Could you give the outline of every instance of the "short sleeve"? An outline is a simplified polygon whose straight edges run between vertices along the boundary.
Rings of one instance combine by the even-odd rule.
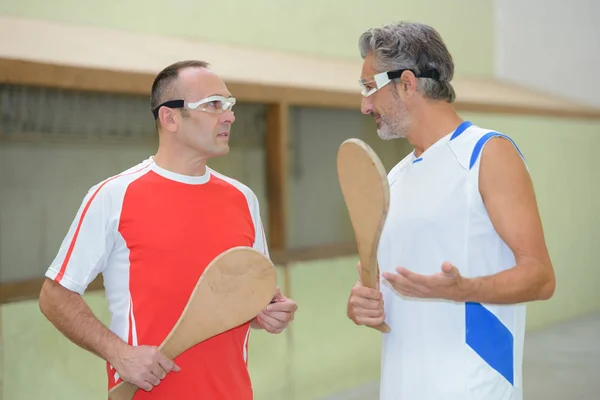
[[[263,225],[262,220],[260,213],[260,208],[258,200],[256,196],[252,192],[252,196],[250,196],[250,207],[255,230],[255,242],[254,240],[253,248],[261,252],[269,258],[269,252]]]
[[[114,243],[116,225],[114,221],[114,214],[111,210],[111,201],[105,182],[94,187],[87,193],[66,235],[63,240],[56,256],[47,270],[45,276],[59,283],[64,287],[82,295],[87,287],[105,267]]]

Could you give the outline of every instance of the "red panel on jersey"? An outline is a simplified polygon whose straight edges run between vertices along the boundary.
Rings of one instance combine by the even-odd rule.
[[[252,246],[255,239],[254,225],[246,198],[239,189],[213,175],[208,183],[196,185],[186,184],[166,179],[151,171],[130,184],[124,197],[119,229],[130,251],[130,291],[134,308],[133,312],[136,324],[138,344],[158,346],[166,337],[180,316],[196,283],[207,265],[220,253],[234,246]],[[244,344],[249,327],[248,323],[203,342],[175,359],[182,371],[172,373],[150,392],[138,390],[134,399],[228,399],[237,400],[252,399],[252,389],[245,359]],[[114,385],[114,379],[109,373],[110,388]]]

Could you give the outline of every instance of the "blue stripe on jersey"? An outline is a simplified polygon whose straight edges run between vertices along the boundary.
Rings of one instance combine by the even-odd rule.
[[[525,159],[523,155],[516,144],[511,138],[506,135],[496,132],[489,132],[483,136],[479,139],[475,146],[471,157],[470,164],[469,168],[471,169],[477,160],[478,157],[487,141],[493,137],[502,137],[508,139],[513,145],[519,153],[522,159],[525,161]]]
[[[472,124],[470,121],[464,121],[459,125],[451,137],[450,140],[452,140],[459,136],[461,134],[468,128],[473,125]]]
[[[422,158],[418,158],[414,160],[413,163],[413,164],[419,162],[423,160]]]
[[[465,307],[466,315],[466,344],[472,348],[482,359],[505,378],[512,385],[514,385],[513,342],[513,336],[506,326],[491,312],[479,303],[466,303]]]

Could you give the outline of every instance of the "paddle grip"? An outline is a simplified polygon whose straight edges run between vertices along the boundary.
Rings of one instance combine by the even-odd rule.
[[[391,330],[391,328],[384,322],[379,325],[371,328],[378,330],[383,333],[389,333]]]
[[[113,388],[109,393],[109,400],[132,400],[136,392],[139,388],[135,385],[128,382],[122,381]]]

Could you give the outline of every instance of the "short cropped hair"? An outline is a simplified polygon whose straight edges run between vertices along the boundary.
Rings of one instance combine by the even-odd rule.
[[[152,85],[150,102],[151,110],[153,110],[161,104],[169,100],[177,100],[179,99],[174,97],[177,96],[175,83],[178,77],[180,70],[187,68],[209,68],[209,63],[199,60],[186,60],[184,61],[177,62],[166,67],[156,76]]]

